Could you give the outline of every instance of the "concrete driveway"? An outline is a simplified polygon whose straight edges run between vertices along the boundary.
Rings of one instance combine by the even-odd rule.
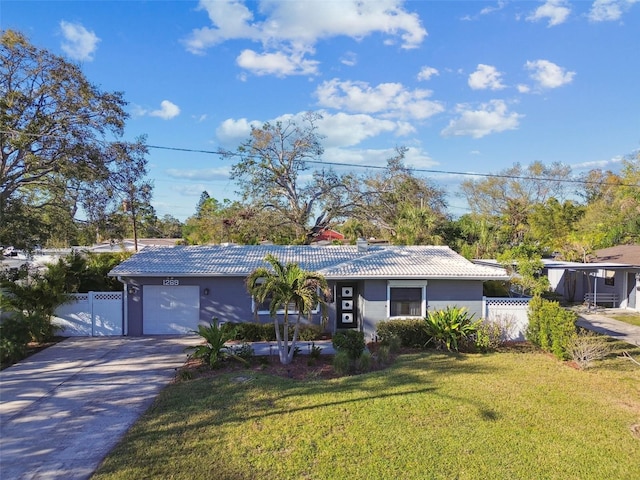
[[[186,360],[185,346],[199,343],[199,336],[170,337],[150,337],[70,338],[0,372],[0,479],[88,479],[107,454],[117,443],[128,429],[151,404],[156,396],[175,376],[176,371]]]
[[[578,319],[576,323],[579,326],[626,342],[632,345],[640,346],[640,327],[636,326],[607,317],[607,311],[600,313],[579,313]]]

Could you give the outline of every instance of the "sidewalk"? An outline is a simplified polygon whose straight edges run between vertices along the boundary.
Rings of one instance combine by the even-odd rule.
[[[595,313],[579,312],[576,324],[581,327],[624,341],[632,345],[640,346],[640,327],[632,325],[607,317],[605,313]]]

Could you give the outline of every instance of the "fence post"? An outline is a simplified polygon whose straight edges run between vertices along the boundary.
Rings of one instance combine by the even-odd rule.
[[[95,318],[93,305],[94,303],[94,292],[89,290],[88,295],[89,307],[89,311],[91,318],[91,337],[95,337]]]
[[[487,319],[488,315],[487,306],[487,298],[488,297],[484,296],[482,298],[482,314],[481,318],[483,319]]]

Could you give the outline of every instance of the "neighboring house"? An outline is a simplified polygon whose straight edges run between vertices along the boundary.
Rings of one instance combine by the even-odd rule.
[[[314,237],[313,242],[330,242],[337,241],[342,242],[345,238],[345,236],[339,232],[329,229],[323,229],[318,235]]]
[[[590,259],[590,263],[565,262],[545,260],[545,268],[553,290],[567,300],[579,302],[588,301],[592,303],[595,296],[598,304],[610,305],[616,308],[640,310],[640,302],[637,295],[640,290],[640,245],[623,245],[599,250]]]
[[[374,337],[377,322],[391,318],[424,317],[428,311],[454,305],[467,307],[478,319],[482,316],[483,282],[489,280],[505,280],[509,277],[503,269],[473,264],[446,246],[370,246],[362,242],[356,246],[281,246],[275,245],[241,246],[235,245],[148,247],[123,262],[109,273],[125,284],[125,335],[133,335],[189,333],[200,323],[209,323],[214,316],[225,322],[255,322],[253,299],[247,293],[245,281],[247,276],[258,267],[267,266],[264,260],[267,254],[273,254],[282,263],[295,262],[306,270],[324,274],[333,293],[328,300],[328,315],[324,323],[326,330],[352,328],[364,331],[367,339]],[[261,322],[271,321],[268,310],[260,310],[256,319]],[[313,313],[311,321],[319,325],[323,320],[320,311]]]
[[[106,241],[91,247],[75,247],[78,248],[83,248],[92,253],[116,253],[126,251],[131,252],[135,251],[135,243],[134,239],[122,239],[124,240],[112,241]],[[182,239],[170,238],[142,238],[137,240],[138,246],[138,250],[151,246],[173,246]]]

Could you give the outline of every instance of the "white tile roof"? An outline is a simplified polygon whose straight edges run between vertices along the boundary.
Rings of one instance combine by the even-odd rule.
[[[321,273],[328,279],[383,278],[387,279],[418,278],[465,279],[508,279],[504,269],[473,264],[447,247],[437,246],[369,246],[367,251],[358,251],[357,246],[289,246],[269,245],[251,246],[229,245],[209,245],[201,246],[148,247],[126,260],[111,271],[110,276],[246,276],[255,269],[266,265],[264,258],[270,252],[283,263],[296,262],[304,269]]]

